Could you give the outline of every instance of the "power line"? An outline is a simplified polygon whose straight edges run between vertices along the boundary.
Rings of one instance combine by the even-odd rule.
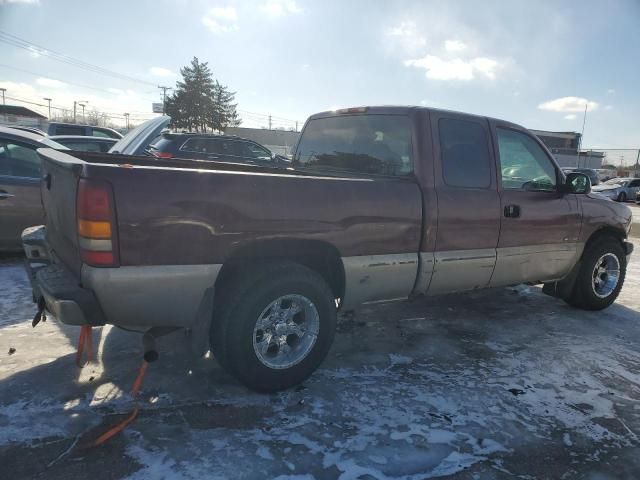
[[[103,92],[113,95],[119,95],[119,93],[115,92],[109,90],[76,83],[65,80],[62,80],[28,70],[0,63],[0,68],[6,68],[10,69],[31,75],[42,78],[53,80],[77,87]],[[144,97],[150,99],[152,97]]]
[[[63,63],[82,69],[103,75],[111,76],[123,80],[156,86],[150,82],[126,75],[80,60],[70,56],[47,48],[0,30],[0,42],[2,42],[28,51],[37,55],[44,56]]]

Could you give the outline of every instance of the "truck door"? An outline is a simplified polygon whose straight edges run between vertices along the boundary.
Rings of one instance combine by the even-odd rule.
[[[491,147],[489,124],[485,118],[445,112],[431,112],[431,126],[433,139],[435,188],[437,197],[438,213],[433,272],[427,294],[435,294],[474,289],[488,286],[495,264],[500,225],[500,200],[498,195],[495,164]]]
[[[563,176],[557,165],[538,140],[527,131],[506,123],[496,121],[491,124],[500,176],[499,187],[501,202],[501,228],[497,251],[497,262],[490,286],[510,285],[525,282],[539,282],[560,278],[569,272],[575,260],[581,217],[575,195],[559,193],[558,186]]]
[[[40,159],[34,147],[10,141],[0,141],[0,249],[13,250],[21,250],[21,233],[25,228],[43,223],[43,212],[40,197]]]

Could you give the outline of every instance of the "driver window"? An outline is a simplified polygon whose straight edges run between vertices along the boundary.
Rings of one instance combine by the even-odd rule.
[[[497,128],[497,133],[502,179],[502,189],[516,189],[540,191],[555,191],[557,182],[555,167],[543,149],[531,138],[526,134],[509,129]]]

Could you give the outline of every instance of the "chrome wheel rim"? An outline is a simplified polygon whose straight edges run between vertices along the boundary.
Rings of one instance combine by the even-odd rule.
[[[268,305],[261,313],[256,322],[253,333],[253,346],[255,354],[261,363],[272,369],[283,369],[292,367],[308,356],[316,342],[320,326],[319,314],[314,304],[304,296],[296,294],[292,294],[279,297]]]
[[[596,263],[592,275],[592,287],[596,296],[600,298],[605,298],[612,294],[618,284],[620,276],[620,264],[617,256],[612,253],[608,253],[601,256]]]

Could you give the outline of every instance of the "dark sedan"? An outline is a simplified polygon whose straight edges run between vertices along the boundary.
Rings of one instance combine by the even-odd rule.
[[[50,136],[49,138],[67,147],[72,150],[79,151],[96,152],[107,153],[110,149],[117,141],[116,139],[103,137],[74,135],[59,135],[55,136]]]
[[[22,249],[21,240],[22,230],[30,226],[43,223],[43,215],[40,197],[40,158],[35,150],[44,146],[66,151],[66,147],[44,136],[24,131],[6,127],[0,127],[0,251],[16,251]]]

